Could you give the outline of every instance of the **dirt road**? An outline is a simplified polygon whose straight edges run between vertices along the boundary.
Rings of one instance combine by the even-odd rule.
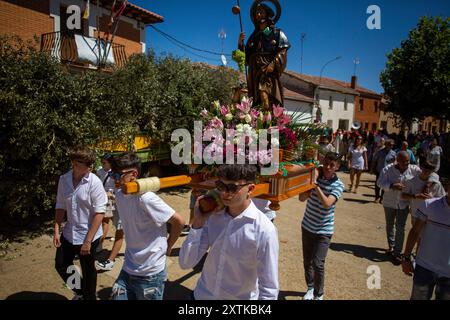
[[[362,184],[357,195],[345,193],[337,208],[335,233],[326,263],[325,299],[362,299],[366,300],[381,299],[408,299],[410,294],[412,279],[402,273],[400,267],[393,265],[382,250],[386,247],[384,213],[382,205],[373,203],[373,193],[374,176],[365,174],[362,179]],[[8,254],[0,259],[0,299],[69,299],[73,296],[70,290],[66,288],[54,269],[54,250],[50,236],[45,235],[21,244],[15,243],[10,245]],[[279,270],[280,288],[279,299],[294,300],[301,299],[306,289],[303,273],[301,243],[301,229],[300,224],[304,213],[305,205],[296,199],[291,199],[282,203],[282,207],[275,222],[279,232],[280,248]],[[190,292],[194,288],[199,276],[199,270],[181,270],[178,264],[178,252],[184,238],[179,238],[172,256],[168,261],[168,279],[165,292],[165,299],[189,299]],[[99,273],[98,282],[98,299],[108,299],[114,282],[120,271],[124,256],[120,256],[113,270],[105,273]],[[179,194],[162,194],[161,196],[168,204],[188,218],[189,192]],[[381,279],[380,288],[368,289],[368,280],[373,271],[380,271]],[[348,185],[348,174],[339,174],[343,181]],[[106,248],[110,249],[113,241],[106,241]],[[372,285],[376,286],[376,281],[369,281]],[[407,222],[407,233],[411,223]]]

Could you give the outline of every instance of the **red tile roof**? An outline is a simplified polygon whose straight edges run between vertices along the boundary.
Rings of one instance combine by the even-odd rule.
[[[343,82],[329,78],[324,77],[320,78],[320,77],[303,74],[298,73],[291,71],[285,71],[285,74],[292,77],[309,83],[315,86],[320,86],[322,88],[334,91],[339,92],[355,95],[359,95],[359,92],[353,89],[349,86],[343,85]]]
[[[358,91],[360,94],[365,95],[375,96],[380,99],[381,99],[382,96],[378,93],[369,89],[362,87],[357,85],[355,89],[354,90]],[[351,88],[351,83],[349,83],[342,81],[331,79],[335,82],[343,86],[347,86],[347,87]]]
[[[139,21],[141,21],[145,24],[152,24],[164,22],[164,18],[160,15],[138,6],[130,2],[129,1],[126,10],[125,8],[124,15],[130,17]],[[100,3],[104,8],[111,9],[114,0],[100,0]],[[96,4],[95,0],[92,5]]]
[[[292,91],[286,88],[284,88],[284,97],[285,99],[294,100],[311,103],[314,103],[314,99],[305,95]]]

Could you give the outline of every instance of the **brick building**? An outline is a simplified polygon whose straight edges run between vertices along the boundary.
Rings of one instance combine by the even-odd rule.
[[[67,21],[74,14],[67,8],[74,5],[81,9],[81,16],[86,6],[87,0],[41,0],[37,1],[23,0],[0,0],[0,34],[18,35],[25,40],[32,39],[36,36],[41,39],[41,45],[62,60],[77,65],[87,65],[79,62],[80,48],[77,48],[73,34],[67,37],[68,30]],[[165,19],[161,16],[129,2],[119,23],[114,41],[113,50],[115,63],[121,63],[132,54],[145,52],[146,46],[145,25],[160,23]],[[110,17],[113,0],[99,0],[99,9],[97,13],[97,0],[90,0],[90,14],[88,19],[81,19],[80,29],[72,30],[76,37],[84,40],[97,38],[97,15],[99,18],[99,28],[101,37],[108,29],[107,25]]]

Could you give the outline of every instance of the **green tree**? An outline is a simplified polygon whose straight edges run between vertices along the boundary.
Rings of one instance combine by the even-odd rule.
[[[168,141],[172,131],[178,128],[191,128],[201,109],[209,107],[214,100],[221,99],[225,103],[231,96],[231,87],[237,83],[237,72],[227,69],[222,70],[193,64],[189,61],[170,56],[157,59],[153,54],[132,56],[124,68],[110,73],[87,72],[82,74],[66,72],[59,62],[40,52],[35,42],[23,42],[18,37],[0,36],[0,204],[0,218],[8,216],[17,220],[46,213],[52,214],[56,193],[58,177],[70,168],[70,162],[67,156],[68,149],[79,144],[95,146],[102,140],[112,140],[126,144],[135,133],[145,131],[151,139]]]
[[[410,32],[408,39],[402,42],[400,48],[396,48],[387,56],[388,60],[385,69],[381,74],[380,79],[388,100],[388,106],[386,111],[394,113],[405,123],[431,116],[443,119],[450,119],[450,18],[436,18],[422,17],[417,27]]]

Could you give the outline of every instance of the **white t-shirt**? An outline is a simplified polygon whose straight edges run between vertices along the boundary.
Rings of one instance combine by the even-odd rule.
[[[145,193],[144,195],[124,195],[120,189],[116,194],[116,206],[120,216],[126,240],[125,262],[122,269],[128,274],[137,276],[146,277],[160,273],[165,269],[167,245],[167,229],[166,225],[167,221],[171,219],[176,211],[166,204],[162,199],[152,192]]]
[[[368,152],[367,151],[366,147],[362,146],[356,148],[355,149],[353,145],[349,147],[349,152],[351,155],[351,164],[352,168],[359,170],[363,170],[365,169],[365,165],[364,152]]]
[[[441,147],[440,146],[436,146],[430,151],[429,152],[427,156],[427,160],[431,163],[436,166],[435,172],[438,172],[440,168],[440,162],[443,151]]]
[[[427,200],[418,208],[414,214],[416,218],[425,221],[426,223],[421,235],[421,241],[416,259],[416,263],[422,267],[436,273],[438,277],[445,277],[450,278],[450,234],[449,230],[450,226],[450,207],[446,197]]]
[[[424,189],[429,182],[431,185],[429,192],[433,198],[438,198],[442,197],[446,195],[446,193],[442,185],[439,181],[439,176],[433,173],[428,180],[424,181],[417,176],[412,179],[405,182],[405,188],[404,193],[409,194],[415,195],[423,192]],[[412,199],[410,204],[411,208],[411,213],[415,214],[416,210],[426,201],[422,199]]]

